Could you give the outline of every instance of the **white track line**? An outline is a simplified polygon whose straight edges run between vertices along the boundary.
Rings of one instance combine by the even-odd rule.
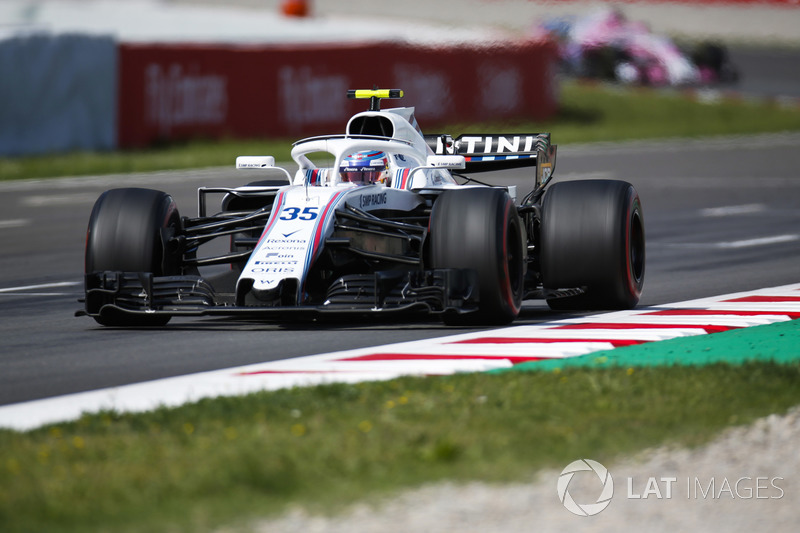
[[[800,239],[800,235],[796,234],[783,234],[778,235],[733,241],[699,242],[667,242],[658,244],[659,247],[674,248],[697,249],[737,249],[793,242]]]
[[[743,204],[745,205],[726,206],[711,208],[700,209],[700,215],[704,217],[714,217],[735,216],[763,212],[767,207],[763,204]]]
[[[0,293],[14,293],[32,290],[52,288],[67,287],[81,285],[83,282],[75,281],[66,281],[62,282],[57,282],[34,285],[21,286],[4,288],[0,288]]]
[[[719,242],[711,244],[713,247],[725,249],[733,249],[767,245],[791,242],[796,241],[800,239],[800,235],[794,234],[785,234],[783,235],[779,235],[767,237],[742,240],[726,242]]]
[[[6,220],[0,220],[0,229],[9,229],[14,228],[23,227],[30,224],[30,219],[8,219]]]
[[[776,322],[785,320],[785,315],[778,313],[774,315],[746,316],[709,315],[695,316],[644,316],[640,315],[630,316],[624,321],[632,325],[671,325],[694,326],[712,325],[734,327],[747,327],[770,324]],[[595,321],[580,319],[575,319],[575,323],[593,323],[602,322],[602,320]]]
[[[85,204],[92,205],[97,199],[98,194],[92,193],[74,193],[71,194],[32,195],[24,197],[21,204],[31,207],[47,207],[69,205],[80,205]]]
[[[708,329],[712,331],[774,323],[800,317],[800,283],[627,311],[622,311],[525,326],[515,326],[493,330],[267,362],[80,393],[4,406],[0,406],[0,427],[22,430],[76,419],[83,413],[109,409],[121,412],[141,412],[164,406],[176,406],[204,398],[335,382],[352,382],[389,379],[403,375],[436,375],[507,368],[518,362],[532,359],[573,357],[621,345],[702,334]]]

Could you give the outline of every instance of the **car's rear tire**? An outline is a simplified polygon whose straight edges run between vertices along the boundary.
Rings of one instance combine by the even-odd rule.
[[[585,293],[575,296],[547,299],[548,305],[554,310],[606,309],[631,309],[638,303],[644,283],[645,259],[645,238],[642,206],[636,189],[628,182],[613,180],[585,180],[556,183],[549,187],[543,199],[541,233],[540,261],[543,284],[546,289],[585,288]]]
[[[134,272],[150,272],[157,276],[165,276],[179,273],[179,267],[175,258],[165,253],[161,230],[179,228],[180,216],[172,196],[160,191],[137,188],[122,188],[107,191],[98,198],[91,213],[87,234],[85,257],[85,273],[109,271]],[[171,317],[160,315],[141,317],[118,316],[112,317],[94,317],[98,323],[108,326],[159,326],[167,323]]]
[[[433,268],[450,268],[473,269],[477,274],[479,282],[479,307],[476,312],[467,314],[444,314],[444,322],[454,325],[479,324],[506,324],[514,320],[519,313],[524,290],[525,246],[522,224],[513,202],[505,190],[494,188],[470,188],[462,190],[445,191],[435,202],[431,216],[431,260]]]

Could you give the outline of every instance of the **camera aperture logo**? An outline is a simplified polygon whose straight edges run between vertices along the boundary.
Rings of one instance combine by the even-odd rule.
[[[559,499],[566,509],[579,516],[594,516],[603,511],[610,503],[613,496],[614,489],[612,476],[603,465],[590,459],[580,459],[569,464],[560,474],[557,485]],[[602,484],[602,489],[595,503],[578,504],[569,493],[569,485],[575,474],[581,472],[593,472],[599,479]]]

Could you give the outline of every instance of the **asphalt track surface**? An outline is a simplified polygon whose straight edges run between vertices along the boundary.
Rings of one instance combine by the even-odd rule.
[[[91,319],[72,316],[80,306],[85,231],[92,204],[101,191],[118,186],[161,188],[174,196],[183,215],[194,215],[198,185],[242,185],[254,177],[228,168],[144,175],[20,182],[0,184],[4,207],[0,222],[0,354],[0,405],[196,372],[305,355],[449,335],[471,330],[447,327],[434,320],[418,320],[282,324],[242,322],[215,318],[175,319],[162,329],[117,329],[100,327]],[[636,185],[644,206],[647,241],[647,267],[643,306],[799,282],[800,270],[800,134],[781,134],[716,140],[655,142],[561,147],[556,174],[559,179],[623,179]],[[527,301],[516,324],[530,324],[567,316],[549,311],[542,301]],[[498,184],[518,184],[521,192],[530,181],[526,171],[509,171],[504,174],[480,177]]]
[[[723,91],[735,92],[747,97],[783,99],[790,99],[796,102],[800,99],[800,69],[796,67],[800,62],[800,50],[796,47],[747,46],[735,45],[728,48],[731,63],[741,75],[737,83],[726,86],[720,87]]]

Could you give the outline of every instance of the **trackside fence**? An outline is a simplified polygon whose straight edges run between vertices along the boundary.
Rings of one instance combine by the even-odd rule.
[[[115,148],[117,144],[117,43],[109,36],[28,34],[0,40],[0,156],[29,155],[72,150],[102,150]]]
[[[417,118],[425,132],[444,124],[487,120],[547,119],[556,113],[558,93],[555,74],[555,46],[547,42],[530,42],[432,47],[398,43],[316,44],[312,45],[144,44],[117,43],[110,37],[40,34],[0,39],[0,156],[31,155],[74,150],[102,150],[143,147],[162,142],[195,138],[295,137],[343,131],[349,116],[366,108],[364,102],[346,100],[347,88],[403,88],[405,99],[383,103],[384,107],[415,106]]]

